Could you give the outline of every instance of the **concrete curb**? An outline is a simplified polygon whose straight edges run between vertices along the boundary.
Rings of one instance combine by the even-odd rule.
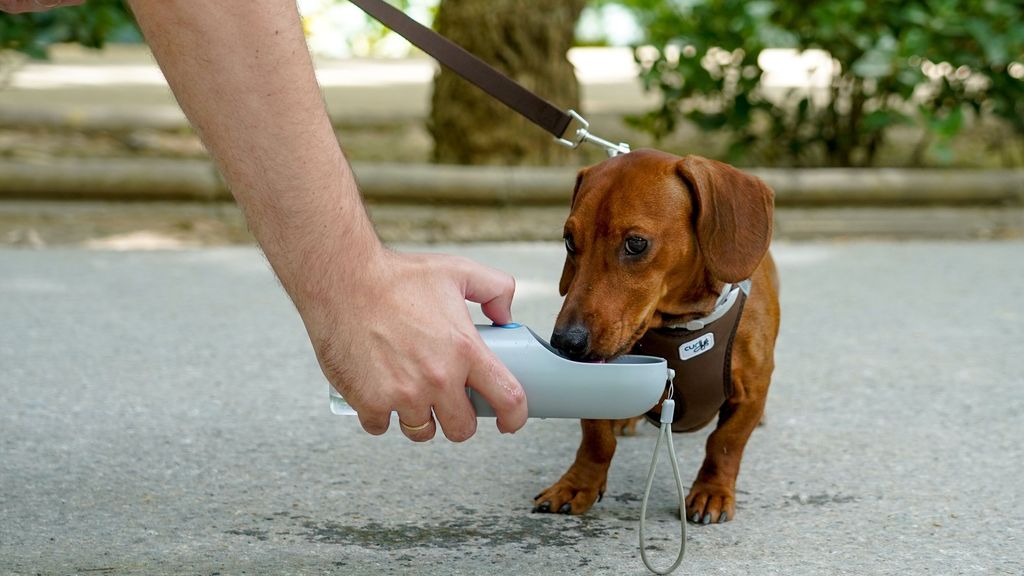
[[[1024,205],[1024,170],[906,169],[856,169],[834,168],[802,169],[750,169],[776,191],[778,204],[788,206],[913,206],[936,205],[973,205],[977,206]]]
[[[40,128],[57,131],[106,132],[130,132],[140,130],[154,130],[174,132],[191,131],[192,127],[177,105],[158,105],[116,110],[107,105],[91,106],[86,105],[70,106],[54,106],[42,108],[0,109],[0,125],[5,128],[36,129]],[[388,113],[374,112],[357,114],[331,113],[331,124],[336,127],[367,127],[390,128],[424,121],[424,115],[415,112],[400,111]]]
[[[226,200],[231,198],[212,163],[204,160],[179,160],[143,158],[131,159],[103,159],[47,158],[26,160],[0,160],[0,198],[32,199],[105,200]]]
[[[960,206],[1024,206],[1024,170],[784,169],[750,169],[776,190],[776,204],[789,207],[867,206],[887,207],[937,205]],[[145,201],[166,200],[189,201],[225,201],[231,198],[211,161],[200,159],[123,158],[103,159],[49,158],[24,160],[0,159],[0,199],[51,199]],[[569,200],[577,169],[570,167],[502,167],[356,163],[353,167],[365,198],[371,203],[435,204],[499,206],[516,205],[565,205]]]
[[[0,201],[0,247],[90,246],[117,249],[142,249],[249,244],[253,241],[240,209],[232,202],[192,202],[22,201]],[[892,208],[860,207],[778,208],[775,212],[775,241],[799,241],[829,239],[898,239],[902,240],[997,239],[1024,238],[1024,207],[910,207]],[[560,242],[568,206],[476,206],[375,204],[368,207],[377,234],[388,244],[421,244],[473,242],[538,241]]]
[[[37,129],[42,128],[61,131],[108,132],[129,131],[142,129],[172,131],[187,130],[191,129],[187,119],[178,107],[156,105],[123,110],[116,110],[105,106],[54,106],[37,109],[0,109],[0,126],[7,128]]]

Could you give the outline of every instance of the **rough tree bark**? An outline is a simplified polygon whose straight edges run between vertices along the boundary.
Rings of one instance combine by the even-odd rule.
[[[560,107],[580,110],[578,82],[566,55],[573,42],[576,23],[586,0],[442,0],[435,21],[437,31],[486,61],[527,88]],[[571,152],[555,143],[550,134],[535,126],[443,66],[435,77],[431,112],[428,126],[435,143],[434,162],[459,164],[546,165],[567,163]]]

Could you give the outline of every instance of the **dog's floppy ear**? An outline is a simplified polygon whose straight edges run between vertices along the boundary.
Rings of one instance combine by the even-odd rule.
[[[589,169],[585,167],[578,170],[576,178],[573,193],[571,198],[570,207],[571,208],[574,206],[584,177]]]
[[[677,169],[682,179],[691,191],[695,206],[695,228],[698,243],[710,271],[715,278],[724,282],[739,282],[750,277],[766,253],[772,236],[774,193],[763,181],[723,163],[690,154],[678,162]]]
[[[567,252],[559,285],[559,291],[561,296],[565,296],[568,292],[568,288],[575,274],[575,267],[571,260]],[[585,168],[578,171],[571,201],[570,207],[574,206],[582,181],[587,169]]]

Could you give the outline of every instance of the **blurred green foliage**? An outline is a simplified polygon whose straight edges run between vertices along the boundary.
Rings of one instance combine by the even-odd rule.
[[[35,58],[46,58],[49,45],[59,43],[76,43],[86,47],[101,48],[106,41],[131,42],[141,41],[141,36],[127,7],[119,0],[90,0],[84,4],[72,7],[64,7],[43,12],[19,14],[0,13],[0,50],[11,50],[23,53]]]
[[[768,164],[862,166],[874,164],[888,134],[899,125],[919,126],[923,135],[905,163],[920,163],[925,148],[941,159],[950,160],[950,142],[960,133],[966,119],[997,118],[1019,138],[1024,138],[1024,5],[1018,0],[832,0],[817,2],[795,2],[779,0],[620,0],[635,13],[647,35],[644,43],[658,48],[653,54],[637,51],[645,87],[661,94],[661,107],[630,121],[659,138],[673,132],[683,118],[706,130],[725,130],[729,135],[731,159],[752,158]],[[804,88],[766,90],[759,56],[766,48],[821,49],[839,65],[826,66],[824,85],[815,91]],[[993,146],[1005,145],[1005,138],[994,138]]]

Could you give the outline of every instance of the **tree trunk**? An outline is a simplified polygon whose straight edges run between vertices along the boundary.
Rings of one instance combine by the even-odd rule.
[[[559,107],[579,110],[579,89],[572,65],[567,61],[567,52],[573,42],[575,25],[586,0],[441,0],[435,23],[437,31],[479,57],[524,86]],[[433,157],[435,162],[459,164],[543,165],[568,163],[571,151],[555,143],[550,135],[443,66],[435,77],[431,112],[428,126],[435,143]]]

